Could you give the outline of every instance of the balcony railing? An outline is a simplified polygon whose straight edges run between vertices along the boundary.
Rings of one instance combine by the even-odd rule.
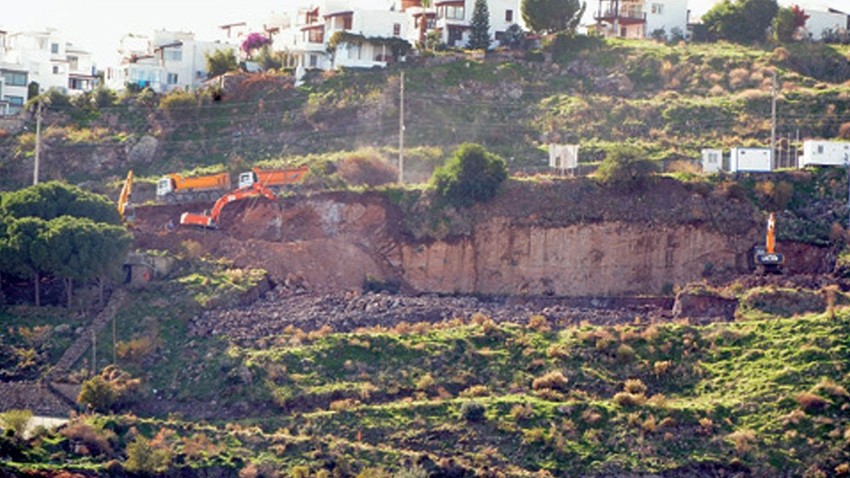
[[[597,11],[594,18],[598,20],[612,20],[616,18],[620,19],[642,21],[646,21],[646,13],[641,9],[636,9],[620,10],[618,13],[616,10],[610,9],[611,10]]]

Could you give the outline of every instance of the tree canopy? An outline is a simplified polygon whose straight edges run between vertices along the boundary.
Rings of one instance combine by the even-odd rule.
[[[235,53],[232,49],[220,49],[206,54],[207,74],[210,78],[219,76],[228,72],[236,70],[239,67]]]
[[[485,50],[489,48],[491,41],[490,37],[489,10],[486,0],[476,0],[473,11],[470,23],[470,38],[468,44],[468,49],[481,49]]]
[[[61,216],[85,217],[95,222],[100,222],[117,225],[121,224],[121,219],[114,204],[109,201],[104,197],[61,182],[51,181],[16,191],[4,194],[0,203],[0,215],[14,218],[35,217],[48,221]]]
[[[51,182],[4,194],[0,198],[0,273],[18,277],[33,278],[35,285],[35,304],[40,304],[39,278],[45,274],[64,279],[69,305],[72,297],[72,281],[84,282],[98,279],[101,284],[120,270],[131,241],[130,233],[122,226],[115,206],[105,198],[66,184]]]
[[[572,32],[577,28],[586,8],[586,3],[578,0],[522,0],[521,8],[523,20],[531,30],[539,33]]]
[[[486,201],[495,196],[499,187],[507,178],[508,174],[506,162],[500,157],[485,150],[480,144],[466,143],[461,145],[447,162],[436,170],[432,179],[432,185],[436,190],[438,194],[457,206],[467,206],[473,203]]]
[[[767,30],[771,25],[779,8],[776,0],[723,0],[709,10],[702,18],[709,32],[718,38],[740,43],[754,43],[765,39]]]

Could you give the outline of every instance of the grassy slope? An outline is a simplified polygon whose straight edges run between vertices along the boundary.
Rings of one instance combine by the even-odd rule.
[[[290,411],[243,421],[240,425],[192,423],[181,419],[153,420],[122,416],[91,422],[115,433],[113,453],[93,459],[73,453],[54,438],[31,450],[33,460],[66,468],[102,464],[110,457],[120,457],[132,434],[160,435],[158,446],[171,449],[175,463],[239,468],[249,461],[284,470],[304,464],[316,470],[331,463],[353,472],[371,466],[399,468],[428,454],[433,461],[451,457],[459,466],[481,470],[488,466],[519,477],[543,468],[557,475],[577,476],[608,471],[658,471],[708,465],[748,467],[760,475],[800,474],[814,466],[828,472],[850,460],[850,396],[839,384],[850,381],[850,310],[842,309],[833,316],[824,314],[786,319],[756,319],[698,327],[685,324],[583,327],[551,332],[542,320],[532,326],[496,325],[482,317],[470,324],[453,323],[443,327],[403,326],[394,331],[368,331],[350,334],[290,334],[269,342],[265,348],[233,347],[204,380],[223,398],[274,402]],[[547,389],[532,383],[550,371],[561,371],[569,382]],[[485,407],[484,419],[472,422],[462,418],[465,402],[474,401]],[[628,379],[639,379],[647,388],[629,397],[618,396]],[[189,459],[201,434],[209,438],[204,454]],[[234,372],[244,368],[251,372],[250,387]]]

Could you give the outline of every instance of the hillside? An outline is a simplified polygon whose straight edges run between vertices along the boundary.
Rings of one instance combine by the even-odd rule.
[[[482,58],[449,51],[381,70],[319,74],[297,87],[283,74],[241,75],[223,79],[221,102],[207,92],[156,97],[147,90],[113,99],[107,92],[71,100],[54,94],[46,117],[42,179],[61,178],[114,196],[128,168],[136,171],[134,247],[151,267],[102,300],[99,284],[78,281],[68,307],[62,280],[41,276],[43,308],[31,306],[32,282],[5,274],[0,280],[0,476],[249,478],[264,477],[707,477],[837,477],[850,475],[850,237],[846,228],[848,171],[841,168],[810,168],[755,175],[697,174],[692,163],[703,146],[762,144],[769,133],[770,80],[775,70],[781,81],[779,132],[828,137],[850,135],[850,47],[804,44],[765,49],[723,44],[681,45],[559,37],[539,52],[498,53]],[[253,198],[226,206],[217,229],[175,227],[182,213],[211,209],[211,202],[152,205],[154,180],[167,171],[245,171],[252,165],[309,164],[308,180],[274,198]],[[419,184],[463,142],[476,141],[506,157],[513,173],[490,201],[465,207],[454,206],[420,184],[396,185],[399,73],[406,75],[406,180]],[[546,175],[544,145],[550,141],[580,142],[588,170],[621,143],[638,143],[667,171],[632,183]],[[0,191],[22,188],[30,182],[33,135],[30,129],[0,133]],[[755,275],[751,248],[763,243],[767,212],[776,212],[778,250],[787,257],[783,275]],[[72,418],[64,428],[23,431],[20,412],[6,413],[12,407]]]
[[[208,95],[173,94],[163,99],[144,91],[114,99],[107,95],[71,100],[56,98],[46,120],[43,177],[81,181],[123,176],[129,167],[146,176],[216,165],[234,170],[259,160],[316,161],[303,155],[371,148],[367,153],[393,159],[398,142],[399,68],[406,72],[406,137],[412,181],[427,179],[427,172],[458,143],[476,141],[510,159],[512,170],[534,172],[546,166],[542,146],[551,141],[581,143],[583,161],[600,160],[609,146],[626,140],[646,146],[655,160],[697,159],[701,147],[765,144],[769,131],[771,73],[777,72],[780,85],[778,132],[782,135],[831,138],[848,132],[847,86],[850,74],[848,46],[801,44],[764,48],[724,44],[667,45],[641,41],[557,38],[541,52],[491,54],[482,59],[459,53],[443,53],[384,70],[335,72],[316,76],[297,88],[285,76],[257,75],[228,79],[220,103]],[[2,188],[23,186],[31,175],[34,129],[31,119],[28,132],[4,133],[0,139]]]

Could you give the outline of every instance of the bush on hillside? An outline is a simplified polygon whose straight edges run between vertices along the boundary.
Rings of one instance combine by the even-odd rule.
[[[741,302],[741,307],[745,310],[753,310],[776,316],[789,317],[800,314],[825,311],[826,305],[824,297],[814,291],[785,288],[776,288],[771,287],[750,289]]]
[[[622,187],[632,190],[642,189],[647,185],[658,170],[658,164],[645,158],[645,151],[635,146],[627,145],[621,145],[609,151],[596,173],[597,177],[603,184]]]
[[[14,430],[15,436],[22,437],[28,428],[33,415],[32,411],[24,409],[12,409],[0,414],[0,423],[4,430]]]
[[[354,154],[341,160],[337,165],[337,174],[350,185],[375,187],[396,182],[398,178],[398,171],[395,166],[388,163],[378,156],[358,153]]]
[[[435,171],[431,184],[438,194],[456,206],[468,206],[478,202],[484,202],[493,198],[501,185],[507,178],[508,174],[506,162],[500,157],[485,150],[482,145],[467,143],[460,146],[446,164],[440,167]]]
[[[192,93],[178,90],[168,94],[161,99],[159,103],[159,108],[165,112],[171,121],[183,121],[194,116],[197,110],[198,102],[196,96]]]
[[[471,422],[478,422],[484,420],[486,409],[484,405],[475,401],[466,401],[461,405],[460,410],[461,417],[465,420]]]

